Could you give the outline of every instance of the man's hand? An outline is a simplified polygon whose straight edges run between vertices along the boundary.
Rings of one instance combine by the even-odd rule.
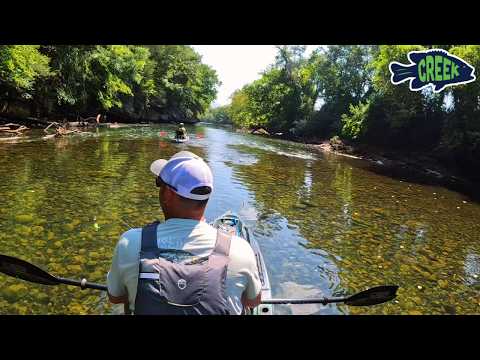
[[[124,305],[124,311],[125,315],[130,315],[131,313],[131,311],[129,307],[129,302],[128,295],[126,295],[118,297],[113,296],[109,293],[108,292],[108,296],[111,303],[115,304],[119,304],[123,303]]]
[[[116,304],[124,303],[128,303],[128,295],[125,295],[117,297],[114,296],[109,293],[108,292],[108,296],[111,303]]]
[[[244,307],[253,308],[257,307],[261,302],[261,291],[256,298],[252,300],[251,300],[247,298],[245,293],[242,293],[242,297],[241,300]]]

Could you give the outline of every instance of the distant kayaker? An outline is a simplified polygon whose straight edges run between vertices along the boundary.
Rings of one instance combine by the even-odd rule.
[[[184,123],[180,123],[176,131],[176,136],[175,134],[176,139],[186,139],[187,135],[187,131],[185,127],[184,128]]]
[[[213,176],[209,167],[203,159],[188,151],[181,151],[168,160],[155,160],[149,168],[156,175],[156,185],[159,189],[159,201],[165,217],[165,223],[154,223],[141,228],[131,229],[122,235],[115,248],[111,267],[107,276],[108,294],[111,302],[128,304],[131,311],[136,314],[242,314],[244,307],[253,308],[261,303],[261,284],[255,255],[249,243],[242,238],[219,232],[205,221],[204,214],[207,203],[213,189]]]

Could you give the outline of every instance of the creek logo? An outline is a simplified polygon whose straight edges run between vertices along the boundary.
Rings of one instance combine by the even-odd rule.
[[[418,91],[429,86],[433,87],[433,92],[438,93],[447,87],[456,85],[469,83],[476,80],[475,72],[475,68],[462,59],[442,49],[431,49],[424,51],[412,51],[408,53],[409,64],[402,64],[398,62],[391,62],[389,66],[391,74],[391,82],[395,85],[410,81],[409,87],[411,91]]]

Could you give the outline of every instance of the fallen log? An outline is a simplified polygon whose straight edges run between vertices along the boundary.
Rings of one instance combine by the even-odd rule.
[[[58,127],[57,128],[61,126],[56,122],[51,122],[45,129],[44,127],[44,132],[48,132],[47,131],[50,127],[54,125]]]
[[[269,136],[270,134],[269,132],[262,128],[257,128],[259,129],[253,129],[255,130],[251,131],[251,134],[261,135],[265,135]]]
[[[23,126],[19,126],[17,129],[13,129],[10,127],[0,127],[0,132],[12,133],[17,134],[17,135],[22,133],[24,131],[29,130],[29,128],[25,126],[21,125]]]
[[[13,137],[0,137],[0,142],[14,142],[14,143],[20,140],[22,140],[26,138],[22,136],[15,136]]]
[[[3,125],[11,128],[14,127],[18,128],[22,126],[22,125],[14,123],[8,123],[6,124]]]
[[[88,122],[93,121],[91,122],[95,121],[95,122],[97,121],[97,117],[92,117],[84,118],[80,117],[81,122]]]
[[[62,135],[62,136],[74,133],[80,133],[82,132],[76,129],[70,130],[68,130],[62,127],[59,127],[57,130],[57,134]]]
[[[81,128],[88,127],[93,127],[98,126],[98,124],[91,122],[68,122],[64,124],[64,125],[68,127],[83,127]]]
[[[55,122],[51,122],[43,131],[49,135],[44,136],[43,139],[49,139],[57,137],[62,137],[70,134],[77,133],[83,133],[83,132],[76,129],[71,130],[67,129],[59,124]],[[53,126],[57,127],[56,128],[54,134],[48,134],[48,129]]]
[[[30,127],[35,127],[44,125],[48,125],[49,121],[33,117],[23,117],[11,116],[6,114],[2,114],[2,116],[0,116],[0,121],[2,124],[2,126],[10,125],[11,124],[19,126],[19,124],[23,124]],[[13,124],[12,121],[16,121]]]
[[[48,134],[50,135],[46,135],[41,138],[43,139],[50,139],[58,136],[56,135],[58,134]]]

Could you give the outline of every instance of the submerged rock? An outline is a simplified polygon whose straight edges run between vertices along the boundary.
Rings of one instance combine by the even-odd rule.
[[[5,297],[6,298],[11,301],[14,300],[18,299],[26,295],[28,291],[28,289],[26,285],[20,283],[18,284],[11,285],[5,288],[3,288],[2,292]]]
[[[66,266],[67,270],[68,270],[73,273],[77,275],[78,277],[78,274],[82,271],[82,267],[79,265],[68,265]]]
[[[14,217],[17,222],[24,223],[29,223],[33,222],[34,218],[34,216],[30,214],[21,214]]]

